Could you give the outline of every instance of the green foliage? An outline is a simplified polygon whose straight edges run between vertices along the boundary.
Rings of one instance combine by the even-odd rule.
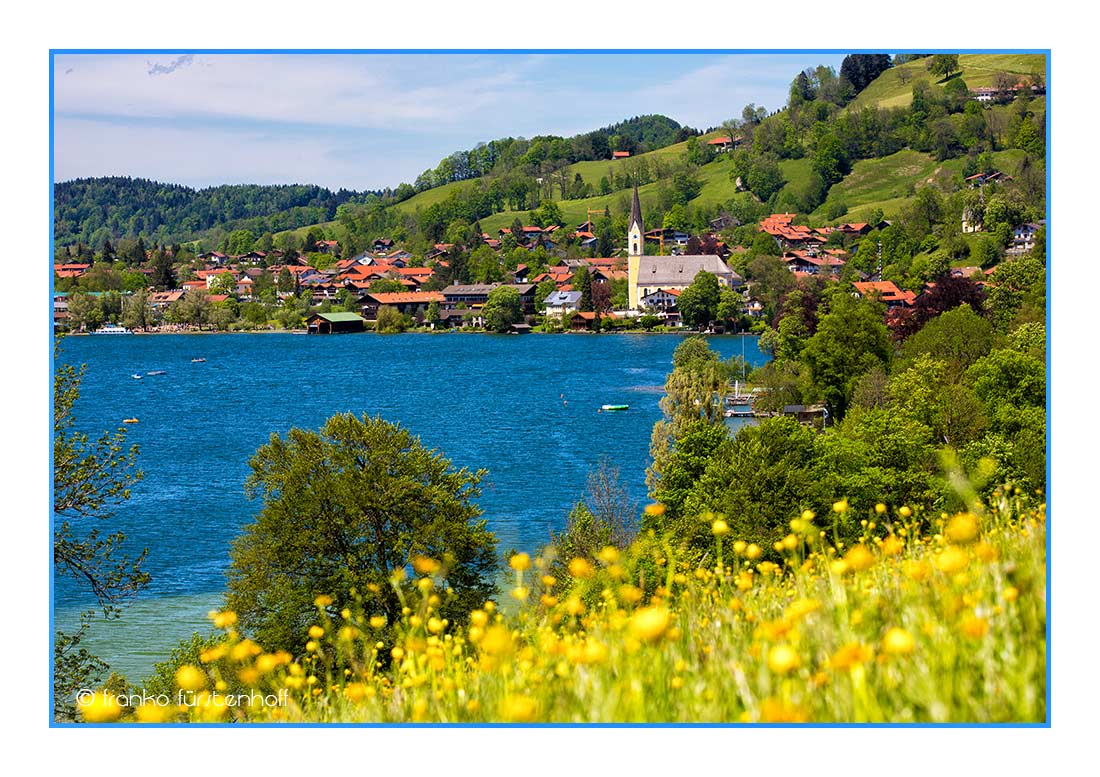
[[[486,302],[482,309],[482,314],[485,319],[487,328],[496,332],[507,332],[512,325],[523,321],[522,305],[518,290],[509,286],[500,286],[490,292]]]
[[[661,476],[651,496],[666,507],[666,514],[660,518],[646,516],[643,528],[655,527],[658,523],[662,525],[681,515],[685,500],[704,472],[712,457],[730,435],[725,424],[716,424],[703,419],[690,419],[678,435],[670,456],[661,473]]]
[[[720,287],[717,276],[705,271],[701,271],[695,277],[690,285],[682,291],[677,300],[677,307],[685,323],[690,326],[697,327],[703,327],[716,319],[720,300]]]
[[[377,311],[375,328],[378,333],[400,333],[406,331],[411,325],[411,319],[396,308],[388,305],[381,305]]]
[[[458,623],[494,593],[496,537],[488,531],[475,502],[484,471],[454,470],[447,458],[429,449],[405,429],[378,418],[340,414],[330,418],[318,433],[294,428],[283,439],[276,435],[253,456],[245,489],[250,498],[262,498],[263,509],[232,546],[226,605],[238,614],[242,628],[267,647],[301,650],[306,630],[316,615],[314,600],[320,593],[332,597],[333,612],[352,605],[356,591],[378,590],[375,599],[380,610],[393,623],[401,618],[399,591],[411,589],[412,581],[403,580],[405,571],[418,556],[440,561],[446,570],[446,587],[441,592],[440,615]]]
[[[165,661],[155,663],[152,674],[142,682],[141,688],[147,695],[153,697],[163,695],[171,699],[176,699],[178,687],[175,680],[176,671],[184,665],[199,666],[203,664],[201,657],[204,652],[218,646],[223,640],[223,635],[212,633],[205,635],[195,632],[187,639],[180,641]]]
[[[72,180],[54,185],[54,238],[60,246],[91,241],[92,235],[103,230],[112,237],[136,238],[140,236],[163,243],[191,239],[198,234],[218,228],[226,232],[248,229],[253,235],[296,228],[334,219],[338,205],[367,196],[363,193],[342,190],[335,193],[318,186],[296,185],[227,185],[198,190],[183,186],[127,177],[104,177]],[[234,242],[234,248],[241,248],[245,241]],[[254,246],[248,242],[248,248],[233,253],[244,253]]]
[[[759,425],[742,427],[731,441],[726,442],[712,457],[706,469],[686,498],[682,515],[667,527],[674,538],[688,547],[696,559],[714,547],[707,512],[723,514],[734,536],[769,549],[779,532],[806,507],[805,494],[812,481],[811,470],[815,433],[788,416],[764,419]]]
[[[969,305],[964,304],[945,312],[929,321],[925,326],[905,340],[900,349],[899,367],[907,367],[923,355],[929,355],[946,363],[949,375],[956,379],[977,360],[987,354],[992,346],[993,330],[991,322],[978,315]]]
[[[857,301],[840,292],[832,297],[830,311],[820,320],[817,332],[807,342],[802,354],[804,360],[810,371],[815,389],[826,403],[834,417],[838,418],[844,415],[859,378],[874,367],[888,364],[892,354],[888,333],[882,319],[881,304],[868,300]]]

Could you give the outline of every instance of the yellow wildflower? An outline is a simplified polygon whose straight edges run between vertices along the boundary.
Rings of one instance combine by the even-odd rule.
[[[652,642],[660,638],[668,628],[671,618],[671,613],[667,608],[658,605],[644,608],[637,611],[630,620],[630,633],[641,641]]]
[[[77,697],[77,707],[83,720],[92,723],[112,722],[118,720],[122,713],[122,708],[115,696],[107,692],[103,691],[89,695]]]

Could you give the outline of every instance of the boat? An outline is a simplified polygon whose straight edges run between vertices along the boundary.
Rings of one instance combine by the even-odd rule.
[[[139,422],[139,419],[135,417],[136,418],[131,418],[123,419],[123,423],[126,424],[134,424]]]
[[[137,379],[141,379],[144,377],[139,373],[132,375],[132,378]]]
[[[625,404],[604,404],[601,409],[604,411],[614,412],[617,411],[624,411],[629,409],[629,405]]]
[[[157,370],[153,371],[150,371],[146,373],[146,375],[153,376],[166,374],[166,371],[162,370]]]
[[[207,360],[204,358],[194,358],[190,361],[193,363],[197,363],[204,362]]]
[[[100,335],[133,334],[133,332],[126,327],[116,324],[107,324],[91,332],[91,334]]]

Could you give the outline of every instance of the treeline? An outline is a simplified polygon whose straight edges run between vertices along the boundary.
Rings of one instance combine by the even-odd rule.
[[[663,115],[647,115],[636,117],[593,131],[570,137],[542,135],[531,138],[506,138],[478,144],[475,148],[456,152],[441,161],[435,168],[424,171],[412,185],[402,184],[394,190],[392,199],[401,201],[419,192],[457,181],[468,180],[492,174],[502,175],[514,170],[526,175],[552,171],[575,162],[609,159],[613,151],[626,151],[632,154],[643,153],[679,142],[699,133]]]
[[[167,243],[187,241],[216,228],[226,231],[249,229],[257,233],[274,232],[302,227],[333,219],[338,205],[362,199],[367,194],[343,189],[335,192],[313,185],[228,185],[196,190],[185,186],[127,177],[82,178],[54,185],[54,240],[60,247],[84,242],[98,252],[106,241],[141,237],[150,242]]]

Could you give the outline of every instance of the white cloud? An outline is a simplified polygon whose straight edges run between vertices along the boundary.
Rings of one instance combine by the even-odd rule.
[[[472,57],[425,55],[337,55],[197,54],[189,61],[171,55],[158,58],[142,55],[59,55],[54,103],[59,114],[171,119],[189,118],[290,123],[306,123],[365,128],[398,128],[411,122],[457,125],[482,112],[513,104],[531,62],[515,56],[506,69]],[[409,69],[417,72],[413,87],[404,76]]]

